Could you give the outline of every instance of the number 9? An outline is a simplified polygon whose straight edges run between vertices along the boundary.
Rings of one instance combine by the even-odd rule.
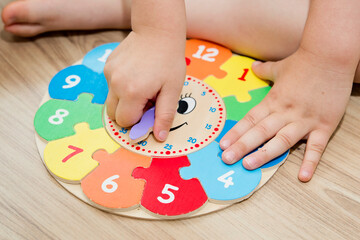
[[[65,89],[71,88],[79,84],[81,80],[81,78],[77,75],[71,75],[67,77],[66,77],[65,81],[67,84],[68,85],[63,85],[62,88]]]

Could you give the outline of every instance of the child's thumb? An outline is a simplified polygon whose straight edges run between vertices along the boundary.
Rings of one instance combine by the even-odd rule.
[[[266,62],[255,61],[252,65],[252,70],[256,76],[257,76],[262,79],[267,80],[271,80],[272,82],[275,78],[274,69],[274,62],[269,62],[271,61]]]

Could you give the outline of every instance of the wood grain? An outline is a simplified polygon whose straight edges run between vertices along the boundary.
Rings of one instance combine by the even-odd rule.
[[[114,31],[74,31],[46,34],[32,39],[20,39],[1,32],[0,37],[0,146],[1,153],[0,170],[0,239],[163,239],[228,239],[233,238],[256,239],[360,239],[360,236],[360,116],[360,86],[355,86],[344,118],[329,144],[313,180],[305,184],[298,181],[297,174],[305,147],[303,143],[294,147],[288,159],[271,180],[248,200],[223,210],[200,217],[185,220],[167,221],[150,221],[127,218],[107,213],[90,206],[70,194],[59,185],[47,171],[41,160],[35,144],[33,121],[34,115],[53,75],[83,57],[85,53],[97,45],[108,42],[121,41],[128,32]],[[0,0],[1,9],[8,1]]]

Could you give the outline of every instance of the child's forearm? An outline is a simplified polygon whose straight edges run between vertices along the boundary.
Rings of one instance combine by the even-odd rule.
[[[131,19],[132,19],[132,30],[138,33],[154,34],[158,34],[170,37],[175,44],[181,43],[185,44],[186,34],[186,24],[185,5],[184,0],[145,0],[133,0],[132,5]]]
[[[358,64],[360,56],[360,0],[312,0],[309,11],[309,15],[305,27],[302,40],[300,47],[314,55],[315,57],[320,59],[319,64],[326,64],[326,66],[319,65],[319,67],[328,67],[333,65],[337,69],[330,69],[344,73],[354,73]]]

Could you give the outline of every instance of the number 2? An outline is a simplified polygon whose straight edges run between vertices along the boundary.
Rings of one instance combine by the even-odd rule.
[[[167,204],[173,202],[175,200],[175,196],[173,192],[169,191],[171,189],[178,192],[179,188],[170,184],[165,184],[165,185],[161,193],[169,196],[168,199],[165,199],[160,196],[157,197],[157,200],[162,203],[165,204]]]
[[[195,54],[191,55],[195,58],[202,59],[202,60],[210,62],[214,62],[215,61],[215,57],[219,54],[219,50],[215,48],[210,48],[206,49],[206,46],[202,45],[200,45],[199,47],[198,45],[198,50]],[[203,54],[205,48],[207,53],[205,54]]]

